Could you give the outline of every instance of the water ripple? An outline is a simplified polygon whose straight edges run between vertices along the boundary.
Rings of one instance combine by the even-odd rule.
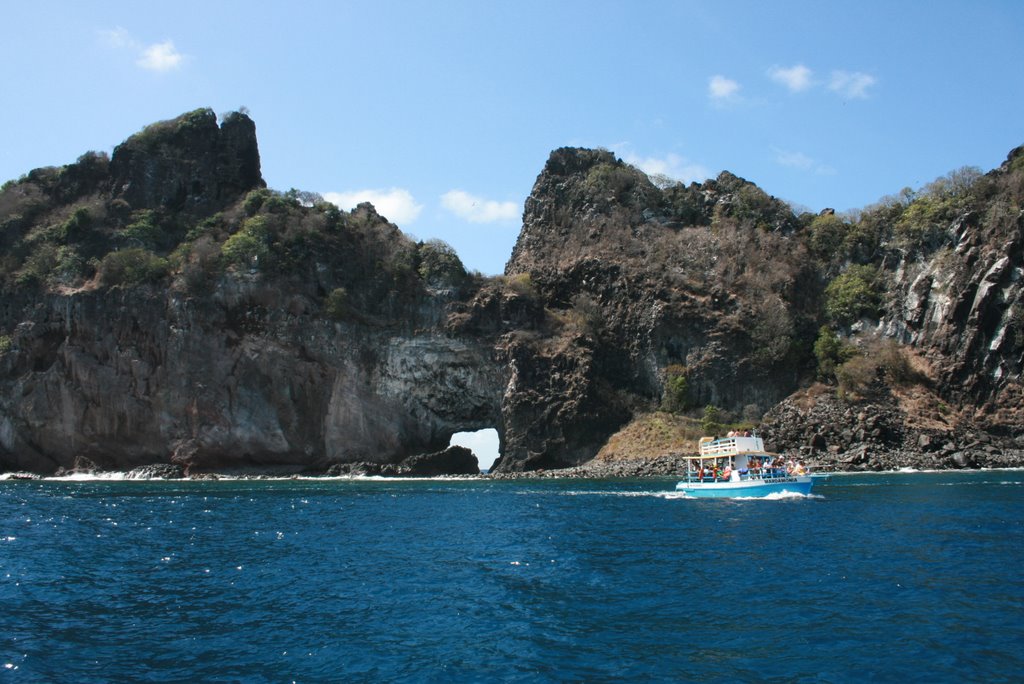
[[[14,681],[483,681],[722,680],[726,681],[1013,680],[1024,668],[1024,619],[1019,598],[1024,590],[1024,472],[916,473],[832,477],[810,499],[692,501],[673,491],[674,481],[448,481],[1,482],[0,501],[0,677]]]

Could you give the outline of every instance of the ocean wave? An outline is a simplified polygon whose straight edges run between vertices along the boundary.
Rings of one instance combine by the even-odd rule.
[[[67,475],[45,477],[44,480],[62,482],[80,482],[103,481],[129,481],[126,472],[103,472],[101,473],[74,473]]]

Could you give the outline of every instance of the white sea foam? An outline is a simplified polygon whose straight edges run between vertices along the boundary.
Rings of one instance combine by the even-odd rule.
[[[771,493],[764,496],[754,497],[732,497],[733,500],[754,501],[773,501],[793,499],[825,499],[822,495],[810,493],[806,494],[784,491],[783,492]]]
[[[563,496],[606,496],[629,497],[651,497],[672,500],[678,499],[695,500],[769,501],[792,499],[823,499],[823,496],[816,494],[805,494],[786,492],[774,493],[763,496],[709,497],[700,497],[688,496],[685,492],[679,491],[620,491],[598,490],[571,490],[557,493]],[[523,493],[533,494],[546,493],[537,491]]]
[[[243,481],[264,481],[268,482],[307,481],[319,482],[334,481],[381,482],[426,481],[436,482],[469,481],[480,479],[472,476],[414,477],[377,476],[355,475],[329,476],[264,476],[256,477],[244,475],[217,474],[215,478],[206,479],[202,478],[128,478],[125,472],[103,472],[101,473],[77,473],[61,476],[52,476],[41,479],[49,481],[76,482],[103,481],[148,482],[191,482],[228,481],[232,482]],[[13,479],[10,474],[2,474],[0,479]]]
[[[122,472],[103,472],[99,473],[75,473],[67,475],[47,477],[46,480],[54,481],[77,482],[102,481],[120,481],[127,480],[126,473]]]

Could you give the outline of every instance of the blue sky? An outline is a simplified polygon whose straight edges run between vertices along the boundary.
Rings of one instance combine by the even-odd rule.
[[[272,188],[314,190],[343,203],[372,196],[381,212],[418,239],[441,238],[454,245],[468,267],[490,274],[501,272],[520,229],[522,204],[551,150],[564,145],[605,146],[629,162],[691,182],[729,170],[762,186],[767,192],[812,210],[857,208],[965,165],[993,168],[1024,139],[1024,2],[603,2],[599,1],[431,2],[50,2],[28,3],[4,2],[0,55],[5,66],[0,93],[0,181],[17,177],[35,167],[68,163],[87,150],[107,150],[149,123],[206,105],[221,113],[246,106],[257,123],[264,176]]]

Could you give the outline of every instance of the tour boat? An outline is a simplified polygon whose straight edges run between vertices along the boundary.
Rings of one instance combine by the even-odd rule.
[[[676,484],[676,489],[691,497],[763,497],[768,495],[788,493],[805,495],[810,493],[813,483],[813,477],[800,467],[792,473],[784,466],[770,466],[771,463],[781,461],[776,454],[765,452],[762,438],[754,436],[741,436],[715,439],[710,437],[701,438],[699,445],[699,454],[687,457],[687,470],[684,480]]]

